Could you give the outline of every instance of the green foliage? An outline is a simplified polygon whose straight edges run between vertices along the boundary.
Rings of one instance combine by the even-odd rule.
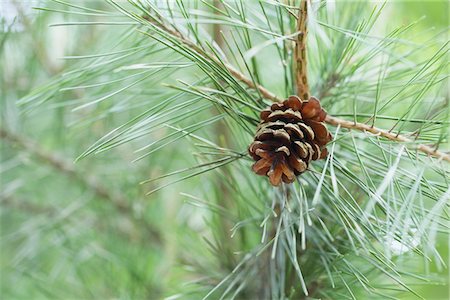
[[[12,135],[2,135],[2,215],[1,292],[7,298],[236,299],[355,299],[448,297],[446,267],[450,193],[448,165],[415,150],[417,144],[427,144],[448,152],[448,40],[446,24],[424,23],[422,19],[397,20],[402,4],[354,2],[344,4],[314,0],[309,14],[308,61],[310,87],[329,114],[387,129],[411,137],[415,141],[407,146],[367,133],[329,127],[334,137],[326,160],[316,162],[292,185],[273,188],[265,178],[252,174],[246,148],[252,139],[261,109],[271,103],[232,74],[226,66],[231,64],[247,77],[282,97],[294,94],[292,53],[298,3],[269,1],[79,1],[75,3],[53,0],[39,8],[35,19],[17,19],[27,29],[23,33],[11,27],[1,34],[2,98],[2,127]],[[67,42],[51,53],[52,33]],[[433,2],[428,5],[437,11],[449,4]],[[63,61],[54,56],[57,51],[64,51]]]

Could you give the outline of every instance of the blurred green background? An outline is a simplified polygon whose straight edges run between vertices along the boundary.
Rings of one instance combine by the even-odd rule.
[[[68,15],[35,10],[30,7],[44,4],[38,1],[2,1],[0,3],[1,128],[1,252],[0,257],[1,280],[0,293],[2,299],[160,299],[177,293],[184,288],[183,283],[197,280],[190,274],[188,257],[197,252],[204,260],[212,259],[203,248],[206,244],[202,237],[208,235],[208,222],[213,216],[184,192],[213,201],[220,201],[220,195],[214,193],[214,181],[208,181],[206,175],[178,183],[149,196],[144,194],[157,186],[139,185],[141,181],[188,166],[194,161],[187,141],[181,139],[175,147],[171,147],[136,162],[134,151],[145,144],[135,141],[74,163],[75,158],[106,133],[129,120],[151,104],[137,100],[166,92],[160,83],[168,83],[180,78],[177,73],[157,75],[148,91],[131,90],[114,96],[112,100],[88,111],[74,109],[69,105],[84,97],[84,89],[63,90],[65,74],[80,66],[78,61],[69,56],[99,53],[100,46],[121,35],[103,26],[83,26],[49,27],[49,25],[67,20]],[[407,24],[425,16],[418,26],[417,32],[449,30],[449,6],[447,1],[395,1],[387,5],[382,21],[377,23],[377,31],[382,33],[396,24]],[[51,91],[50,81],[59,80],[54,86],[55,92],[47,95],[52,99],[38,107],[22,106],[19,100],[44,86]],[[448,299],[449,295],[447,285],[414,287],[429,299]],[[422,259],[415,260],[413,253],[404,258],[413,270],[431,268],[448,281],[448,269],[437,270],[434,264],[424,267]],[[447,235],[441,235],[438,247],[445,263],[449,259]],[[101,1],[87,1],[90,8],[112,9]],[[280,76],[272,79],[271,84],[274,90],[283,83]],[[151,134],[152,139],[167,133],[161,130]],[[93,78],[93,84],[102,78]]]

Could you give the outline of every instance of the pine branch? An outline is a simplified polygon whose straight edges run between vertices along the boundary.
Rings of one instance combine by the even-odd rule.
[[[273,93],[261,85],[256,84],[249,78],[230,64],[221,62],[218,58],[204,50],[198,46],[179,32],[171,29],[161,22],[151,17],[146,16],[145,19],[149,21],[152,25],[156,26],[177,39],[184,44],[203,56],[207,57],[216,63],[223,65],[236,79],[242,82],[250,88],[258,90],[261,96],[266,99],[276,102],[284,101]],[[362,123],[349,121],[347,120],[327,115],[325,122],[331,125],[358,131],[368,131],[375,135],[378,135],[392,141],[406,143],[413,143],[414,141],[403,135],[393,133],[387,130],[379,128]],[[450,163],[450,154],[438,150],[423,144],[418,144],[415,148],[419,151],[436,158],[440,160],[444,160]],[[302,61],[302,72],[306,72],[306,55]],[[301,90],[304,91],[305,86],[304,84],[307,80],[307,75],[305,80],[302,77]],[[300,22],[305,24],[296,26],[303,29],[306,23],[307,22]],[[305,54],[305,49],[298,49],[301,53]],[[306,1],[302,1],[302,5],[306,5]],[[297,76],[304,77],[303,73]],[[302,10],[300,10],[300,16],[302,16]]]
[[[13,195],[0,195],[0,204],[8,209],[12,209],[27,215],[27,217],[31,218],[37,215],[42,215],[47,216],[53,218],[57,218],[61,211],[58,207],[50,206],[51,205],[36,204],[29,200],[24,198],[17,197]],[[97,230],[107,235],[110,230],[107,223],[101,218],[96,218],[93,223],[92,223]],[[118,234],[126,240],[130,242],[135,241],[135,233],[121,228],[116,228],[113,234]],[[144,240],[147,241],[147,236],[143,236]]]
[[[174,37],[175,37],[181,42],[195,51],[199,54],[212,60],[213,62],[224,66],[235,78],[244,83],[250,88],[258,90],[263,97],[272,101],[277,102],[282,101],[281,99],[261,85],[256,84],[249,78],[242,73],[233,66],[232,65],[219,60],[218,58],[204,50],[189,39],[185,37],[178,31],[171,29],[165,24],[150,17],[144,15],[144,19],[145,19],[155,26],[163,30]]]
[[[55,209],[52,207],[43,206],[34,204],[33,203],[20,198],[14,197],[10,195],[0,195],[0,204],[3,206],[8,207],[19,210],[34,216],[39,214],[43,214],[51,216],[55,215],[56,213]]]
[[[366,132],[369,132],[375,135],[381,136],[388,139],[392,141],[410,144],[414,143],[414,140],[409,138],[403,135],[396,134],[387,130],[386,130],[362,123],[354,122],[345,120],[331,116],[327,116],[326,121],[329,125],[340,126],[344,128]],[[444,152],[438,150],[429,146],[422,144],[416,145],[416,149],[428,155],[445,161],[450,162],[450,155]]]
[[[16,145],[39,158],[41,160],[50,165],[55,169],[68,176],[73,178],[94,192],[97,197],[104,200],[113,205],[118,212],[131,218],[138,223],[144,226],[150,234],[152,240],[161,243],[161,237],[158,231],[140,220],[135,218],[131,207],[128,203],[125,196],[121,194],[113,194],[108,189],[98,182],[97,178],[91,176],[87,176],[73,167],[73,163],[64,160],[58,156],[45,150],[33,140],[14,134],[3,128],[0,128],[0,138],[12,144]]]
[[[307,18],[308,16],[307,5],[308,7],[307,0],[302,0],[300,4],[298,15],[297,26],[297,36],[294,54],[296,65],[295,71],[295,75],[297,91],[297,95],[302,99],[309,99],[310,94],[309,89],[307,71],[306,47],[307,33]]]

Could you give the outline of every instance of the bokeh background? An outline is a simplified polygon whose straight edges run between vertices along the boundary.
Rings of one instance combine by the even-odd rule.
[[[33,9],[50,6],[42,1],[0,1],[0,60],[1,160],[0,165],[1,187],[0,192],[1,242],[0,265],[1,278],[0,295],[2,299],[159,299],[176,294],[186,288],[185,283],[198,279],[191,275],[189,266],[195,256],[214,263],[212,254],[204,250],[210,222],[216,221],[204,202],[221,203],[221,194],[213,187],[221,183],[219,177],[206,174],[172,185],[146,197],[147,192],[170,181],[139,185],[141,181],[192,165],[196,159],[189,146],[191,142],[181,138],[176,144],[134,162],[138,155],[135,151],[149,142],[133,140],[104,152],[75,161],[77,157],[104,135],[152,106],[152,96],[166,93],[163,83],[172,83],[181,78],[176,71],[167,70],[156,74],[146,81],[147,89],[131,88],[92,108],[75,110],[78,99],[84,99],[86,89],[98,88],[98,94],[116,90],[114,82],[100,87],[88,86],[102,81],[101,73],[90,74],[82,57],[103,52],[106,46],[126,33],[102,25],[80,26],[50,26],[57,23],[73,21],[74,15]],[[417,36],[411,36],[411,42],[421,42],[423,36],[449,29],[449,7],[447,1],[393,1],[387,5],[375,29],[381,35],[394,26],[420,20],[416,28]],[[412,254],[404,258],[413,270],[431,269],[438,272],[447,285],[414,287],[429,299],[448,299],[448,270],[425,265]],[[72,71],[86,77],[84,87],[73,88],[65,84],[65,79]],[[79,1],[71,4],[106,10],[113,10],[103,1]],[[438,247],[444,261],[448,262],[448,236],[441,234]],[[273,91],[284,84],[282,76],[272,76],[269,84]],[[147,135],[149,140],[165,136],[169,130],[160,129]],[[46,95],[49,99],[33,98],[33,94]],[[62,5],[66,11],[76,11],[73,7]],[[95,57],[85,57],[95,64]]]

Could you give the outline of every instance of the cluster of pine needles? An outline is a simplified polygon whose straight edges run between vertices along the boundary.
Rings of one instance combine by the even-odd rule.
[[[446,297],[450,191],[448,155],[448,139],[450,119],[448,79],[448,26],[418,17],[410,23],[393,22],[405,5],[392,3],[309,1],[307,51],[309,90],[333,118],[344,120],[327,125],[333,136],[326,159],[314,162],[291,184],[274,188],[266,179],[251,173],[252,160],[246,152],[258,124],[260,111],[276,100],[296,94],[294,54],[300,1],[182,0],[77,1],[47,0],[31,10],[20,2],[14,4],[19,17],[8,23],[4,18],[0,24],[1,108],[1,266],[1,294],[10,299],[103,299],[399,299]],[[433,2],[438,13],[449,3]]]

